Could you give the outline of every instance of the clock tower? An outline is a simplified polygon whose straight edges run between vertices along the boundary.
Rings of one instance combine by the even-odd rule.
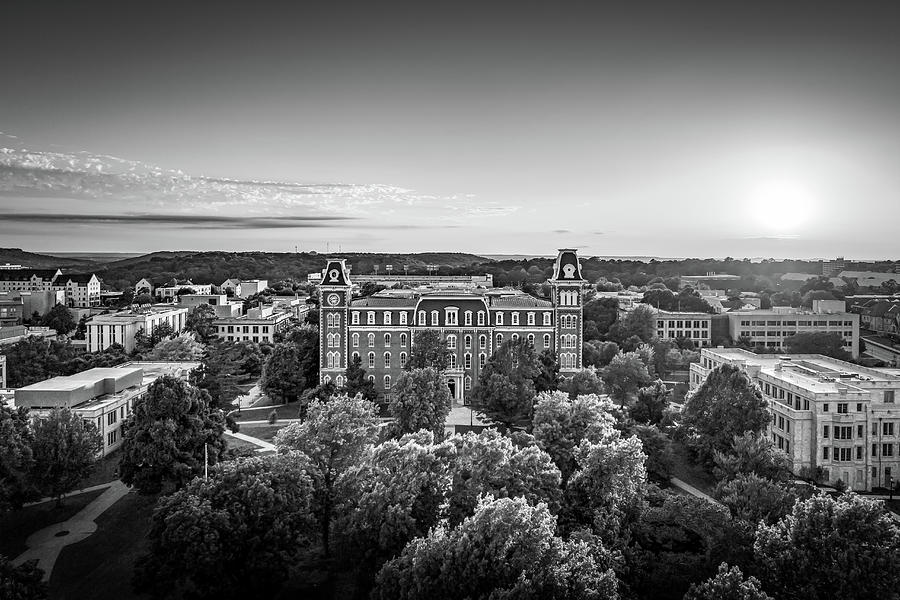
[[[342,383],[347,364],[349,309],[351,298],[351,283],[349,277],[350,270],[345,259],[328,259],[326,267],[323,271],[319,290],[320,324],[320,348],[319,383],[332,382],[338,384]]]
[[[554,308],[554,327],[555,347],[561,375],[572,375],[582,369],[583,320],[583,290],[588,284],[582,275],[576,249],[559,249],[552,277],[549,281],[552,291],[552,301]]]

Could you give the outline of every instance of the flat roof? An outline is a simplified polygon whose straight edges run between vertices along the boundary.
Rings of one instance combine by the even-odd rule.
[[[140,367],[125,368],[121,367],[93,368],[68,376],[58,376],[23,387],[18,389],[24,391],[68,391],[82,388],[87,383],[95,383],[110,378],[120,378],[125,375],[141,371]]]

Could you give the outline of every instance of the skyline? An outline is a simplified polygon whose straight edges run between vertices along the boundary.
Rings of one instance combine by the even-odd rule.
[[[547,247],[577,247],[584,255],[886,259],[900,256],[897,236],[900,143],[900,77],[895,64],[900,45],[892,31],[900,6],[873,2],[861,10],[834,3],[730,7],[688,2],[677,15],[660,10],[586,5],[420,5],[277,7],[267,11],[216,3],[216,9],[161,3],[137,17],[114,4],[13,6],[9,17],[22,25],[0,40],[0,64],[9,92],[0,96],[0,244],[36,252],[146,252],[165,249],[292,251],[341,247],[346,251],[460,251],[478,254],[545,254]]]

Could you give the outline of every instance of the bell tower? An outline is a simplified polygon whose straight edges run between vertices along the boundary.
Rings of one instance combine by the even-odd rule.
[[[576,249],[559,249],[557,258],[554,265],[553,275],[549,282],[552,292],[552,301],[554,309],[554,344],[561,375],[571,375],[582,370],[583,319],[583,290],[588,284],[582,275]]]
[[[347,358],[349,314],[351,295],[350,269],[345,259],[329,258],[323,272],[318,292],[319,296],[320,318],[319,326],[320,334],[319,383],[331,382],[338,384],[342,379],[347,366]]]

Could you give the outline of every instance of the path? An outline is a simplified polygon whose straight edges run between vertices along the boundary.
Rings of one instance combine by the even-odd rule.
[[[712,497],[687,483],[675,477],[670,477],[670,483],[674,486],[692,495],[706,500],[715,504],[721,504],[714,499]]]
[[[28,549],[14,560],[13,564],[17,566],[31,560],[37,560],[37,566],[44,571],[43,581],[49,581],[55,563],[63,547],[82,541],[96,531],[97,527],[95,520],[110,507],[129,492],[129,487],[117,480],[105,485],[108,489],[70,519],[50,526],[33,533],[26,541]]]
[[[109,482],[75,490],[71,492],[62,495],[62,498],[66,498],[102,489],[106,489],[110,486]],[[55,501],[56,497],[45,497],[32,502],[24,503],[23,508],[40,504],[51,501]]]
[[[272,444],[263,440],[241,433],[236,433],[226,430],[224,434],[258,446],[257,452],[276,451],[276,447]]]

